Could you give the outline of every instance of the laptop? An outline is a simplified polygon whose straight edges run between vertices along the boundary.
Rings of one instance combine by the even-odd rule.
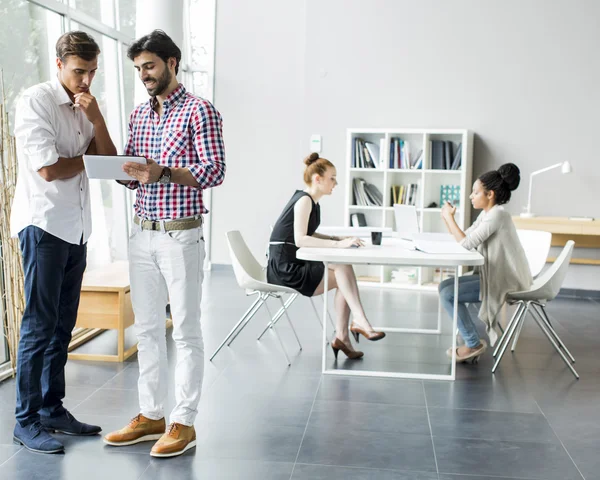
[[[450,242],[456,242],[453,236],[448,233],[439,233],[429,232],[421,233],[419,226],[416,206],[396,204],[393,206],[396,226],[396,231],[399,237],[405,240],[412,241]]]
[[[407,205],[396,204],[393,205],[395,218],[396,230],[400,238],[407,240],[412,241],[415,234],[419,234],[420,232],[416,207]]]

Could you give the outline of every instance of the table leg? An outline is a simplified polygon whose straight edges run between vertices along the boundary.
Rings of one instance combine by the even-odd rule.
[[[326,369],[327,339],[327,325],[328,303],[328,295],[329,275],[328,262],[324,262],[325,268],[324,275],[324,279],[323,318],[323,341],[322,346],[323,350],[322,357],[322,370],[324,373]]]
[[[452,355],[451,376],[451,380],[455,380],[456,370],[456,349],[457,337],[455,333],[457,329],[458,305],[459,288],[458,273],[458,267],[455,267],[454,290],[453,320],[452,335]]]

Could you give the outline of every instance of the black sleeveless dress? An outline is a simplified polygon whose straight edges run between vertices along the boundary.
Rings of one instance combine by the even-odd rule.
[[[296,258],[297,247],[294,242],[294,208],[297,201],[304,196],[308,196],[313,204],[308,223],[307,235],[314,234],[320,223],[320,205],[314,202],[308,193],[297,189],[288,203],[274,226],[270,239],[269,256],[267,271],[267,281],[273,284],[285,286],[294,289],[304,296],[312,296],[324,276],[324,264],[319,262],[300,260]],[[277,245],[271,243],[283,242]]]

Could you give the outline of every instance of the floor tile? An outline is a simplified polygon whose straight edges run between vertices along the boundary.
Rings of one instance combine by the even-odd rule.
[[[184,456],[166,461],[157,459],[152,459],[149,467],[144,473],[140,480],[171,480],[179,478],[221,480],[289,480],[294,463],[223,459],[205,459],[199,460],[193,456],[185,454]]]
[[[512,440],[524,442],[528,441],[542,443],[558,443],[559,441],[543,414],[502,412],[479,410],[430,408],[429,413],[433,435],[437,437],[446,437],[493,440],[503,440],[508,441]]]
[[[425,405],[425,397],[421,381],[398,379],[364,378],[324,376],[316,400],[330,400],[401,405]]]
[[[580,474],[562,446],[557,444],[509,441],[511,442],[449,438],[443,437],[434,437],[435,449],[440,474],[446,473],[511,477],[546,480],[581,480]]]
[[[314,426],[309,426],[306,431],[298,459],[298,463],[377,468],[381,469],[435,472],[436,468],[433,452],[431,436],[427,435],[394,434],[364,431],[341,431],[334,429],[326,429]]]
[[[350,432],[365,431],[398,434],[402,433],[428,435],[430,434],[430,430],[426,407],[400,405],[392,405],[335,401],[316,401],[310,415],[309,427],[313,426],[321,428],[337,429],[341,432],[346,431]]]
[[[19,452],[22,447],[21,446],[13,445],[0,445],[0,465],[1,465],[8,460],[14,455],[18,452]],[[0,468],[0,474],[2,471],[0,466]]]
[[[369,469],[353,467],[345,467],[318,465],[314,465],[296,464],[291,480],[332,480],[336,479],[343,480],[438,480],[437,474],[425,472],[405,472],[376,469]]]
[[[23,449],[0,467],[0,477],[12,480],[82,480],[102,480],[123,478],[125,471],[127,478],[138,478],[149,465],[150,457],[145,455],[123,455],[107,457],[100,452],[79,452],[75,455],[63,454],[48,455],[38,454]]]
[[[486,379],[449,382],[441,382],[425,381],[424,384],[428,407],[459,408],[533,413],[540,413],[534,397],[527,391],[520,381],[503,383],[493,378],[484,378]]]

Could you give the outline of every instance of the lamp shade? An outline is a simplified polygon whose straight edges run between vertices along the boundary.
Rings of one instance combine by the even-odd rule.
[[[568,161],[564,161],[566,162],[563,162],[561,168],[561,172],[564,174],[570,173],[572,172],[572,168],[570,163]]]

